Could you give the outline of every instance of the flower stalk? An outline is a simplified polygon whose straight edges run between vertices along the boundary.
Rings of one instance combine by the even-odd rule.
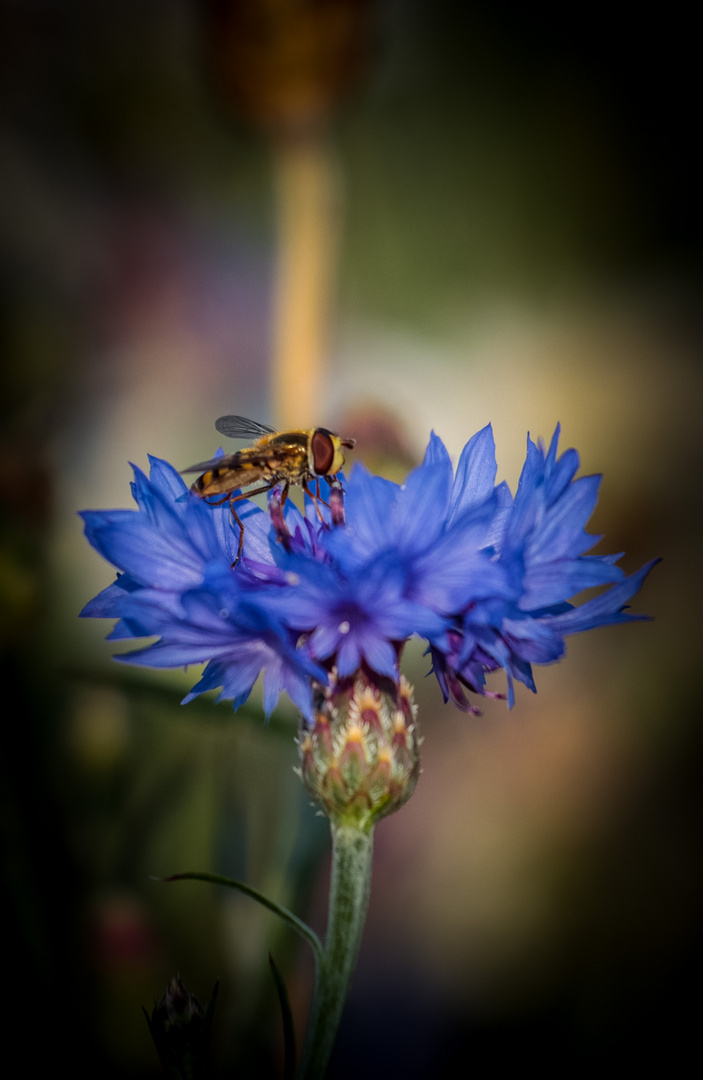
[[[372,868],[373,833],[376,821],[400,808],[412,796],[419,771],[419,740],[412,686],[402,677],[396,682],[361,669],[352,678],[340,679],[337,671],[331,671],[328,686],[316,692],[314,723],[311,728],[304,724],[299,742],[301,779],[318,807],[330,819],[332,838],[332,866],[326,943],[318,967],[299,1080],[313,1080],[324,1077],[356,964],[368,905]]]
[[[323,955],[319,965],[298,1080],[321,1080],[327,1068],[358,956],[367,911],[371,880],[374,825],[365,828],[332,822],[331,828],[333,849],[327,936]]]

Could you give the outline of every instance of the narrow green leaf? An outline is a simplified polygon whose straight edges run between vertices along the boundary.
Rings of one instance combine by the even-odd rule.
[[[323,952],[323,946],[318,936],[312,928],[286,908],[265,896],[257,890],[239,881],[222,876],[203,872],[187,872],[163,878],[153,878],[153,880],[168,882],[183,880],[198,880],[220,885],[235,889],[249,896],[276,914],[302,937],[306,940],[312,949],[317,963],[322,960]]]
[[[274,961],[271,953],[269,953],[269,962],[274,980],[281,1010],[284,1039],[284,1063],[283,1080],[294,1080],[296,1063],[296,1056],[295,1035],[291,1007],[285,983]]]

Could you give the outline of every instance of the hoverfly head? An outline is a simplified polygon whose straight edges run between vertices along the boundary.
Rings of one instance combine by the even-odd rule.
[[[316,428],[312,434],[310,446],[311,467],[316,476],[329,476],[334,475],[341,470],[344,464],[344,458],[342,447],[352,448],[355,444],[355,439],[343,439],[327,429],[323,428]]]

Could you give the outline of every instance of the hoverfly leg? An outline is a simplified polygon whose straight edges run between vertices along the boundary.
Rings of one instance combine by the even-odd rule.
[[[231,563],[231,568],[234,569],[240,560],[242,555],[244,536],[244,526],[233,505],[234,500],[230,499],[230,509],[235,521],[239,527],[239,534],[237,554],[235,560]]]
[[[319,495],[319,484],[318,487],[318,493],[316,494],[312,491],[306,481],[303,485],[303,490],[309,497],[313,503],[318,517],[321,524],[326,524],[325,522],[319,506],[319,502],[322,501]]]
[[[320,485],[319,478],[316,478],[316,497],[319,502],[324,506],[330,510],[330,504],[321,497],[320,492]],[[325,477],[326,481],[331,484],[331,477]]]
[[[321,498],[319,491],[319,479],[317,482],[317,490],[315,494],[310,488],[306,480],[303,484],[303,491],[309,496],[315,507],[316,512],[321,524],[326,525],[326,523],[319,507],[319,503],[328,508],[329,508],[329,504],[325,500]]]
[[[244,538],[244,525],[234,507],[234,503],[250,497],[264,492],[270,490],[271,483],[262,486],[251,491],[245,492],[234,495],[225,496],[225,499],[220,500],[220,504],[228,499],[230,510],[235,521],[239,528],[239,535],[237,555],[231,566],[233,570],[240,560],[242,555]]]
[[[280,496],[275,488],[269,501],[269,511],[272,524],[277,535],[278,541],[282,543],[287,552],[290,550],[291,535],[287,525],[285,522],[283,510],[289,493],[289,483],[285,481],[280,491]]]

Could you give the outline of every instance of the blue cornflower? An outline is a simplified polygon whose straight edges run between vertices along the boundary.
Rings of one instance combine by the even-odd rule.
[[[573,479],[579,464],[578,454],[572,448],[557,459],[558,425],[548,451],[528,438],[527,455],[514,500],[505,484],[495,490],[501,505],[493,520],[492,548],[497,565],[504,567],[512,582],[519,583],[519,595],[506,602],[482,601],[457,613],[448,649],[432,648],[433,665],[446,700],[450,697],[461,709],[469,707],[461,686],[484,694],[485,673],[504,667],[507,675],[509,705],[514,701],[514,678],[536,691],[531,664],[556,662],[564,653],[566,635],[603,625],[646,618],[624,610],[658,560],[654,560],[628,579],[617,563],[621,555],[590,556],[583,554],[601,538],[587,534],[584,527],[596,504],[600,479],[597,475]],[[585,588],[611,584],[611,589],[575,609],[567,600]],[[483,467],[488,472],[488,454]]]
[[[444,634],[444,621],[432,611],[405,593],[405,569],[398,555],[390,552],[370,561],[368,565],[353,572],[346,572],[333,563],[315,563],[311,560],[291,560],[290,584],[287,590],[262,601],[268,611],[277,612],[285,625],[307,635],[307,647],[312,656],[321,661],[333,660],[339,678],[351,677],[364,663],[375,673],[398,681],[398,645],[414,634],[427,637]]]
[[[245,528],[243,557],[233,570],[240,535],[227,506],[210,506],[190,494],[178,473],[168,463],[152,458],[149,478],[136,468],[132,490],[138,509],[84,512],[87,539],[120,571],[116,581],[85,606],[83,616],[116,618],[111,640],[158,635],[158,641],[118,659],[159,668],[207,662],[199,683],[185,700],[214,687],[237,706],[246,700],[260,672],[264,672],[264,705],[268,715],[284,689],[309,721],[314,714],[314,695],[331,680],[353,679],[357,672],[399,683],[398,661],[404,642],[414,634],[426,639],[443,697],[472,712],[465,689],[484,696],[486,672],[505,669],[511,705],[515,678],[535,690],[531,664],[552,662],[563,656],[565,636],[597,626],[639,618],[623,611],[654,563],[626,579],[616,556],[586,556],[597,539],[583,530],[598,497],[597,477],[573,478],[580,462],[572,449],[557,458],[558,427],[548,451],[528,439],[527,458],[514,499],[505,483],[497,485],[493,433],[489,425],[467,442],[455,471],[443,442],[433,433],[423,461],[400,486],[355,467],[346,485],[345,516],[308,502],[303,514],[289,502],[282,510],[279,491],[270,493],[270,515],[246,500],[237,504]],[[594,585],[610,588],[576,609],[568,601],[574,594]],[[323,498],[332,504],[340,496],[323,484]]]
[[[221,686],[223,696],[233,699],[236,707],[247,699],[260,672],[264,670],[264,703],[267,714],[274,708],[280,690],[285,690],[308,718],[312,710],[312,680],[325,680],[326,672],[314,662],[306,649],[296,647],[295,635],[266,616],[258,602],[263,593],[255,573],[234,573],[230,567],[236,556],[238,539],[228,507],[211,507],[188,495],[188,489],[177,472],[168,463],[152,457],[150,479],[137,468],[132,489],[138,511],[84,511],[86,537],[101,554],[121,570],[116,581],[86,605],[82,616],[118,618],[110,640],[158,635],[161,640],[116,659],[147,666],[168,668],[208,662],[199,684],[185,701],[206,690]],[[238,512],[246,524],[246,549],[254,566],[271,564],[271,529],[268,515],[250,502]]]

